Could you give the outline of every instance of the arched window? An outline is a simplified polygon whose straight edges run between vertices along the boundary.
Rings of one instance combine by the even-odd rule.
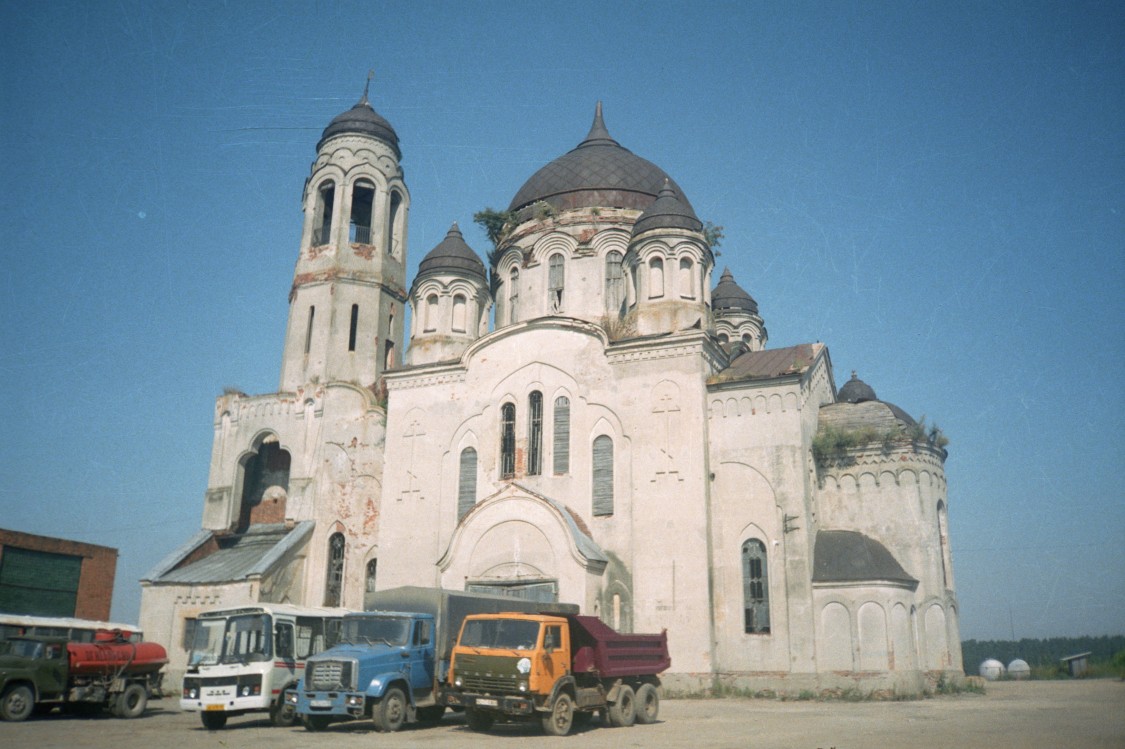
[[[329,244],[331,237],[331,229],[334,206],[335,184],[331,181],[327,181],[318,188],[316,205],[314,217],[314,226],[311,244],[315,246]]]
[[[718,339],[721,344],[725,344],[729,343],[729,336],[725,333],[718,333]]]
[[[694,262],[689,258],[681,258],[679,262],[679,293],[682,298],[694,299],[696,295],[695,291],[694,274]]]
[[[507,403],[501,407],[501,444],[500,448],[501,466],[501,478],[509,478],[515,475],[515,404]]]
[[[948,541],[946,508],[944,502],[939,501],[937,505],[937,518],[938,524],[939,546],[941,557],[943,580],[943,586],[947,589],[951,587],[949,570],[950,562],[950,553]]]
[[[439,302],[437,294],[431,294],[426,298],[426,303],[423,332],[431,332],[435,331],[438,318],[438,306]]]
[[[519,321],[519,291],[518,287],[519,277],[519,273],[518,269],[513,267],[510,272],[508,282],[508,324],[514,324]]]
[[[359,308],[358,304],[353,304],[351,308],[348,349],[349,352],[354,352],[356,349],[357,334],[358,326],[358,314]]]
[[[366,566],[365,583],[365,588],[366,592],[376,592],[376,586],[377,559],[373,559],[369,560]]]
[[[553,254],[549,260],[549,275],[548,279],[549,295],[549,311],[553,313],[560,312],[563,308],[563,294],[565,282],[565,272],[564,259],[561,254]]]
[[[554,402],[553,425],[553,473],[557,475],[569,473],[570,409],[570,403],[568,398],[564,396],[558,396]]]
[[[528,434],[528,452],[527,475],[541,475],[542,469],[543,398],[541,392],[535,391],[529,395]]]
[[[752,336],[748,333],[744,333],[741,338],[742,342],[749,346],[750,346],[752,342]]]
[[[315,313],[315,306],[310,306],[307,320],[306,337],[305,341],[304,352],[306,355],[310,353],[311,347],[311,342]]]
[[[371,182],[360,180],[353,186],[350,218],[349,223],[349,240],[355,243],[367,245],[372,244],[372,235],[371,231],[375,188]]]
[[[387,333],[388,337],[384,345],[384,353],[383,370],[385,371],[394,367],[396,363],[395,350],[395,342],[388,336],[393,335],[394,329],[394,311],[393,308],[389,311],[387,327]]]
[[[454,296],[453,300],[452,319],[452,330],[455,332],[465,332],[467,327],[467,305],[465,296],[459,294]]]
[[[767,558],[765,545],[757,539],[748,539],[742,546],[742,567],[744,602],[744,632],[749,633],[770,633],[768,591],[768,581]]]
[[[616,314],[620,313],[625,299],[625,292],[624,277],[622,265],[622,253],[615,251],[611,251],[606,255],[605,284],[606,311]]]
[[[458,503],[457,516],[459,520],[474,506],[476,499],[477,475],[477,451],[472,447],[468,447],[462,450],[460,457],[458,491]]]
[[[592,511],[594,516],[608,516],[614,513],[614,481],[613,458],[613,439],[607,435],[600,435],[593,441],[592,456],[593,470],[592,493],[593,498]]]
[[[337,607],[341,605],[342,585],[345,551],[345,539],[343,534],[338,532],[330,536],[328,544],[328,555],[327,574],[324,601],[324,606],[331,607]]]
[[[649,263],[649,277],[648,298],[661,298],[664,294],[664,264],[662,258],[653,258]]]
[[[402,201],[402,197],[400,193],[396,191],[391,191],[390,196],[390,203],[386,231],[387,235],[386,240],[386,248],[387,254],[393,255],[397,255],[398,246],[400,242],[401,231],[398,225],[400,216]]]

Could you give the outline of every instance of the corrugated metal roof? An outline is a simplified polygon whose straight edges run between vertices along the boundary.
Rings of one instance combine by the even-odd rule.
[[[313,521],[305,521],[291,528],[285,524],[267,524],[251,526],[246,533],[218,539],[219,550],[186,566],[168,572],[152,581],[160,583],[197,584],[241,581],[251,575],[264,574],[285,556],[288,551],[301,543],[312,531],[314,525]]]
[[[882,543],[859,532],[839,530],[822,530],[817,533],[815,542],[813,582],[892,582],[916,587],[919,582],[906,572],[892,554]]]

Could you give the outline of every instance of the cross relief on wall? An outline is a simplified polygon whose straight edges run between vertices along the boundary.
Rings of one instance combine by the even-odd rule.
[[[657,433],[656,443],[658,447],[657,468],[651,482],[660,485],[674,485],[684,481],[676,467],[673,438],[675,420],[681,411],[675,398],[676,393],[672,387],[664,387],[658,386],[655,392],[655,403],[652,411]]]
[[[407,478],[407,486],[400,494],[396,501],[411,500],[420,500],[422,497],[418,475],[420,468],[416,466],[416,453],[419,441],[426,434],[419,420],[415,417],[411,420],[407,429],[403,434],[403,438],[408,441],[406,474]]]

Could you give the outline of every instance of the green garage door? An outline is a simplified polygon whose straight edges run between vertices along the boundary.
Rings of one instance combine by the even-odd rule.
[[[0,611],[17,614],[74,617],[81,569],[82,557],[49,553],[6,546],[0,559]]]

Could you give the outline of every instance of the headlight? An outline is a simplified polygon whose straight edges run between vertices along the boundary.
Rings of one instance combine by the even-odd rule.
[[[463,681],[461,677],[456,677],[454,681],[454,685],[459,688],[463,686]]]
[[[285,702],[288,704],[296,705],[298,700],[298,696],[296,692],[292,691],[287,691],[284,696]]]
[[[528,674],[531,669],[531,662],[530,658],[525,657],[520,659],[517,663],[517,671],[521,674]]]
[[[249,685],[242,686],[241,694],[245,697],[251,695],[251,689]]]
[[[521,692],[526,692],[528,689],[528,682],[524,681],[520,681],[518,684],[518,690]]]

